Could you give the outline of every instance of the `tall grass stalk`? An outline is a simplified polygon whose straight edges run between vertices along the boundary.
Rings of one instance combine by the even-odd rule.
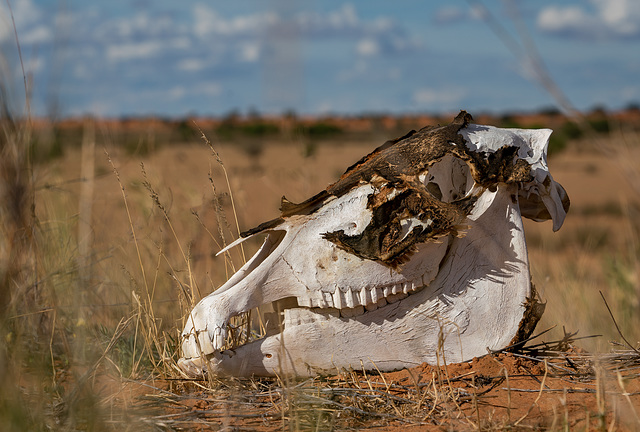
[[[240,235],[240,229],[238,219],[238,215],[229,178],[228,173],[224,164],[218,153],[213,146],[211,142],[204,132],[198,127],[198,129],[201,133],[201,137],[210,149],[218,164],[219,164],[223,171],[226,183],[228,189],[234,217],[238,238]],[[246,262],[246,258],[244,250],[244,246],[240,243],[240,251],[241,249],[243,263]],[[218,196],[215,193],[215,185],[210,175],[211,184],[214,191],[214,196]],[[223,245],[226,246],[226,243],[224,241],[224,237],[222,237],[223,241]],[[224,216],[223,212],[220,216]]]

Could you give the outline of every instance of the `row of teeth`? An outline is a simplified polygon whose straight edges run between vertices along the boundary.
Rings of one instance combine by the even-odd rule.
[[[319,291],[313,296],[309,296],[303,299],[298,297],[298,305],[301,307],[322,309],[323,314],[338,316],[347,318],[363,314],[365,311],[372,311],[384,306],[389,303],[394,303],[405,298],[410,294],[417,292],[425,286],[421,277],[415,281],[400,283],[383,287],[378,287],[372,288],[366,287],[359,290],[351,289],[337,289],[333,292],[325,292]]]

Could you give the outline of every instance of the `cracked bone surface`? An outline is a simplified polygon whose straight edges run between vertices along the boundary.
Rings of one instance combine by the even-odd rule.
[[[543,310],[531,285],[522,216],[538,221],[553,220],[553,231],[560,229],[570,205],[566,192],[549,174],[545,153],[551,130],[504,129],[471,124],[471,116],[463,111],[449,125],[425,128],[388,142],[350,167],[334,184],[301,204],[294,204],[283,198],[280,217],[245,232],[231,247],[251,236],[267,235],[260,250],[220,288],[200,301],[189,315],[182,336],[182,357],[178,365],[189,375],[211,374],[244,376],[289,373],[301,376],[330,373],[342,368],[392,370],[428,363],[465,361],[523,340],[532,332]],[[257,307],[277,311],[265,314],[266,336],[239,346],[226,346],[229,319]]]

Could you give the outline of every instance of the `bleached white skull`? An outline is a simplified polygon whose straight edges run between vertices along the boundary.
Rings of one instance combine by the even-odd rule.
[[[390,370],[439,361],[455,362],[486,354],[488,349],[502,349],[530,334],[541,314],[540,305],[534,301],[521,215],[536,220],[552,219],[554,231],[561,227],[570,203],[564,189],[551,178],[545,159],[550,130],[503,129],[469,124],[471,116],[463,111],[448,126],[428,127],[385,144],[349,168],[335,184],[299,205],[283,199],[282,216],[244,233],[239,241],[258,234],[268,234],[261,249],[219,289],[200,301],[188,317],[182,336],[183,357],[178,364],[189,374],[269,375],[286,372],[304,376],[343,368]],[[271,314],[265,338],[223,351],[228,323],[232,317],[265,304],[282,313]]]

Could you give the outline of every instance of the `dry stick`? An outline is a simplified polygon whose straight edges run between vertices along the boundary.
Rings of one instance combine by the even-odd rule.
[[[139,363],[136,359],[136,351],[138,335],[138,331],[140,324],[142,313],[142,308],[140,300],[138,295],[133,290],[132,295],[138,306],[138,310],[136,316],[136,322],[134,336],[134,343],[132,353],[132,367],[131,374],[133,374],[137,369]],[[142,353],[141,352],[140,361],[142,357]]]
[[[122,182],[118,171],[110,156],[110,155],[105,148],[104,151],[115,175],[119,185],[120,185],[122,195],[128,219],[129,224],[132,234],[137,254],[138,260],[144,283],[145,287],[148,292],[148,287],[146,275],[137,238],[133,222],[126,195],[125,188]]]
[[[475,375],[473,375],[472,378],[472,383],[473,389],[474,387],[472,402],[473,400],[473,407],[476,414],[477,422],[477,429],[479,430],[481,426],[481,420],[479,406],[477,394],[477,388],[475,384]]]
[[[606,408],[605,393],[604,384],[602,378],[603,370],[600,364],[595,370],[596,374],[596,405],[598,409],[598,417],[600,425],[600,429],[604,429],[606,422]]]
[[[134,226],[129,208],[124,185],[121,180],[119,173],[108,152],[105,148],[104,150],[106,155],[121,188],[121,191],[127,215],[135,246],[146,293],[149,295],[149,287],[145,269],[142,260],[141,253]],[[140,310],[139,308],[138,318],[136,321],[136,329],[134,339],[134,347],[132,355],[133,356],[132,363],[133,364],[132,373],[135,371],[139,363],[135,358],[135,348],[137,343],[138,327],[140,319]],[[136,296],[136,298],[140,309],[140,303]]]
[[[158,352],[160,352],[160,348],[154,335],[158,334],[155,326],[155,322],[152,321],[152,314],[154,313],[147,308],[145,306],[138,296],[134,294],[135,299],[138,305],[138,321],[140,321],[143,327],[142,335],[145,349],[147,350],[148,357],[156,370],[158,367],[153,355],[153,346],[155,345]],[[144,356],[144,352],[141,352],[134,365],[133,370],[137,370]],[[137,338],[138,324],[136,324],[136,331],[135,340],[137,343]],[[135,359],[135,348],[133,354]],[[144,326],[146,320],[146,329]]]
[[[539,333],[521,341],[514,344],[508,346],[499,350],[488,350],[492,354],[496,354],[502,352],[510,351],[519,348],[523,348],[526,343],[535,339],[554,329],[558,325],[555,325]],[[533,347],[542,346],[547,344],[543,342],[532,346],[527,346],[527,349],[531,349]]]
[[[51,361],[52,371],[52,376],[53,388],[56,388],[56,373],[54,356],[53,349],[53,344],[55,328],[57,315],[57,311],[53,308],[53,317],[51,327],[51,334],[49,344],[50,357]]]
[[[585,415],[586,413],[585,426],[586,432],[589,432],[590,420],[590,413],[587,405],[585,403]]]
[[[141,302],[139,297],[134,292],[134,296],[138,305],[138,311],[139,322],[144,319],[147,331],[143,332],[144,344],[154,368],[159,367],[152,354],[154,344],[159,353],[160,351],[160,347],[157,339],[158,331],[152,303],[152,298],[154,295],[157,282],[162,251],[160,251],[155,271],[154,280],[151,293],[146,289],[146,293],[148,304],[146,306]],[[142,360],[144,352],[142,352],[137,360],[134,364],[133,370],[137,370],[139,365]],[[134,341],[134,348],[137,341],[137,337],[138,325],[136,325],[136,333]],[[134,358],[135,356],[135,347],[134,349]]]
[[[506,378],[507,390],[508,388],[507,395],[507,404],[508,422],[511,423],[511,390],[508,372],[506,367],[504,367],[504,373]]]
[[[27,116],[29,123],[31,120],[30,99],[27,81],[27,76],[25,72],[20,43],[19,44],[19,40],[13,12],[11,5],[9,0],[5,0],[9,10],[12,22],[12,26],[14,31],[14,35],[19,56],[19,58],[23,76],[24,87],[25,93],[25,99],[27,114]]]
[[[216,245],[219,249],[223,248],[213,234],[209,229],[204,223],[197,212],[193,209],[191,212],[202,227],[209,235],[211,239]]]
[[[608,311],[617,330],[620,336],[629,348],[635,352],[636,354],[640,355],[640,351],[639,351],[634,347],[630,344],[621,331],[608,304],[602,292],[603,291],[599,291],[602,298]]]
[[[189,281],[189,287],[191,291],[191,299],[195,298],[195,291],[197,290],[200,296],[199,289],[194,280],[191,265],[191,260],[185,252],[179,239],[166,209],[159,200],[159,196],[152,186],[148,179],[143,163],[140,163],[143,176],[145,180],[143,184],[150,194],[152,199],[156,205],[161,211],[172,233],[174,239],[187,266]],[[196,333],[196,342],[199,349],[198,337]],[[195,321],[192,316],[192,321],[195,322]]]
[[[120,186],[123,200],[129,224],[132,234],[137,255],[138,261],[144,284],[146,294],[148,299],[151,316],[150,321],[152,324],[151,330],[157,335],[157,327],[155,324],[155,317],[153,314],[152,300],[157,282],[158,270],[156,266],[156,274],[154,277],[153,290],[151,291],[149,286],[145,269],[142,260],[140,248],[129,207],[125,189],[120,176],[119,172],[106,149],[104,151]],[[182,248],[179,241],[177,241],[177,237],[173,228],[163,207],[160,205],[164,215],[167,220],[182,253]],[[136,323],[136,332],[134,342],[134,347],[137,342],[138,326],[141,311],[139,310],[138,319]],[[141,358],[136,361],[134,357],[134,370],[137,368],[141,360]],[[149,350],[150,345],[144,338]],[[146,180],[146,174],[143,166],[143,171]],[[160,259],[160,255],[158,258],[158,266]],[[141,306],[138,299],[139,309]],[[135,348],[133,354],[135,358]],[[154,358],[151,354],[149,357]]]
[[[632,401],[630,397],[630,395],[627,391],[624,385],[623,377],[619,371],[616,372],[618,383],[622,391],[622,395],[624,396],[627,401],[629,405],[629,407],[635,418],[636,422],[636,423],[640,423],[640,419]]]
[[[421,390],[419,386],[418,380],[410,369],[406,369],[411,379],[412,380],[416,390],[416,395],[418,399],[418,405],[415,409],[420,409],[420,407],[422,400],[421,394]]]
[[[108,353],[112,350],[116,343],[124,333],[133,317],[130,317],[125,320],[123,317],[119,322],[109,343],[100,357],[78,380],[73,390],[69,392],[66,399],[68,400],[72,400],[76,398],[81,388],[87,379],[94,375],[99,365],[106,357]]]
[[[441,352],[445,374],[446,379],[448,386],[449,394],[452,402],[457,408],[459,413],[463,412],[462,408],[458,402],[452,390],[451,380],[448,369],[448,365],[446,359],[444,347],[444,344],[446,336],[444,334],[443,325],[438,316],[438,320],[440,327],[438,338],[438,351]],[[458,330],[457,334],[461,343],[459,327],[455,323],[449,322],[449,324],[455,325]],[[473,424],[474,423],[467,418],[465,418],[469,423]],[[439,361],[437,361],[438,370],[440,369],[439,365]]]
[[[568,112],[574,117],[581,119],[584,122],[579,112],[572,104],[567,96],[552,78],[548,69],[544,63],[533,40],[524,23],[520,12],[514,1],[507,0],[507,12],[513,22],[522,42],[524,53],[524,57],[528,59],[531,66],[539,82],[564,110]]]
[[[201,134],[201,137],[209,147],[217,162],[221,166],[226,182],[232,207],[238,237],[240,237],[240,230],[238,216],[227,170],[223,162],[218,153],[214,148],[211,142],[198,125],[194,121],[194,124]],[[244,315],[246,319],[245,322],[245,334],[248,341],[251,333],[251,311],[247,311]],[[213,191],[216,204],[216,213],[219,217],[221,207],[218,200],[215,185],[211,171],[209,177],[209,178]],[[233,272],[235,272],[235,267],[228,251],[225,255],[225,263],[229,263]],[[224,236],[224,232],[219,218],[218,221],[218,226],[220,235],[224,246],[226,246],[226,242]],[[246,258],[243,244],[240,244],[243,264],[246,263]],[[208,229],[207,231],[211,235]]]
[[[552,78],[545,65],[523,23],[516,5],[512,1],[507,1],[507,11],[515,24],[523,45],[511,35],[502,24],[480,0],[466,0],[469,4],[481,13],[481,17],[490,29],[503,43],[510,52],[521,62],[526,62],[531,65],[534,75],[538,82],[555,100],[562,109],[569,114],[574,121],[586,130],[592,130],[580,112],[573,105],[568,98]]]
[[[369,378],[363,363],[362,358],[360,361],[362,370],[367,384],[369,388],[373,393],[374,391],[374,390],[371,382]]]
[[[160,201],[158,193],[154,190],[149,180],[143,163],[140,163],[141,169],[143,176],[144,180],[143,184],[147,190],[150,194],[150,196],[157,207],[161,210],[162,214],[168,225],[177,244],[181,254],[186,264],[189,261],[180,241],[179,240],[167,211],[163,204]]]
[[[157,336],[158,332],[157,321],[155,317],[155,313],[153,307],[153,301],[155,294],[158,279],[160,271],[161,259],[161,255],[163,255],[163,251],[162,247],[163,243],[161,241],[156,265],[152,288],[152,292],[147,294],[149,305],[149,310],[147,314],[147,317],[150,322],[150,327],[153,331],[153,335]],[[157,337],[152,338],[158,352],[161,352]],[[151,354],[151,358],[153,362],[153,357]]]
[[[227,244],[225,237],[224,230],[226,227],[230,232],[231,229],[225,215],[224,210],[219,200],[216,186],[213,178],[211,166],[208,175],[209,181],[212,189],[215,212],[218,230],[218,234],[222,242],[220,249],[223,249]],[[229,249],[223,255],[225,259],[225,275],[227,280],[229,278],[229,274],[228,270],[230,266],[232,272],[235,273],[235,267]]]
[[[432,372],[432,378],[431,383],[433,387],[433,391],[434,397],[433,404],[432,408],[422,420],[423,421],[431,417],[431,416],[436,409],[438,405],[439,395],[438,390],[436,384],[436,377],[434,372]]]
[[[156,265],[155,273],[154,275],[152,289],[151,294],[147,293],[150,307],[152,308],[152,303],[155,296],[155,292],[157,285],[159,275],[160,271],[161,256],[164,255],[163,249],[163,245],[162,241],[157,245],[158,249],[158,259]],[[155,326],[155,315],[152,313],[154,320],[154,326],[157,332],[157,326]]]
[[[380,375],[385,385],[386,389],[386,393],[390,393],[389,392],[390,387],[381,371],[379,369],[374,361],[370,358],[369,359],[374,366],[377,371]],[[399,410],[391,398],[388,398],[389,401],[399,417],[401,417],[401,414]]]
[[[218,163],[222,168],[225,179],[229,193],[231,203],[237,230],[238,237],[240,237],[240,231],[235,202],[227,171],[225,166],[217,151],[214,148],[211,142],[207,137],[199,126],[194,122],[195,125],[198,129],[201,134],[201,137],[209,147],[212,152]],[[243,246],[244,245],[240,244],[241,252],[242,252],[243,262],[246,262],[246,259]]]
[[[545,385],[549,370],[547,361],[545,358],[545,373],[544,375],[541,383],[539,392],[537,397],[526,413],[519,419],[514,423],[514,426],[516,426],[530,414],[533,408],[533,407],[537,405],[542,395]]]

